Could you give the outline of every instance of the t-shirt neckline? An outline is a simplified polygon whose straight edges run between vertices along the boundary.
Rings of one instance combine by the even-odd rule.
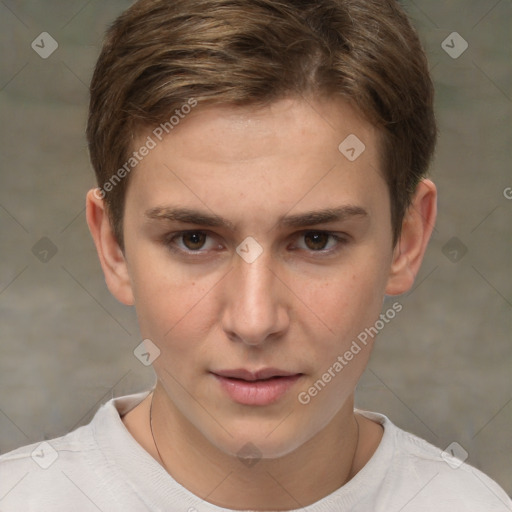
[[[133,437],[127,429],[121,418],[146,398],[154,389],[111,399],[98,410],[91,423],[94,438],[107,462],[113,477],[121,479],[142,502],[151,510],[166,510],[171,502],[174,506],[193,507],[202,512],[243,512],[225,508],[203,500],[176,481]],[[378,447],[364,467],[346,484],[314,503],[301,508],[294,509],[288,512],[325,512],[333,510],[334,506],[347,509],[366,500],[371,503],[372,498],[378,491],[379,484],[385,477],[386,468],[390,467],[394,452],[396,428],[385,415],[355,408],[355,411],[383,426],[384,431]]]

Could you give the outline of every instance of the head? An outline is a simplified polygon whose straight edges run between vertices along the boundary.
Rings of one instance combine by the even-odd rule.
[[[371,0],[272,1],[268,0],[148,0],[135,3],[110,28],[92,80],[88,136],[91,158],[100,188],[89,193],[87,216],[110,290],[124,304],[135,304],[142,335],[161,349],[154,368],[177,415],[225,452],[235,454],[249,440],[270,458],[286,454],[318,434],[350,401],[356,384],[368,360],[374,337],[352,350],[354,340],[378,321],[384,296],[407,292],[420,266],[435,217],[435,186],[424,177],[435,146],[433,91],[426,60],[414,29],[396,2]],[[272,367],[298,376],[289,391],[264,403],[244,403],[228,394],[215,374],[242,368],[252,371]],[[327,372],[325,389],[303,395]],[[344,363],[337,359],[351,349],[354,357]],[[286,409],[291,416],[274,432]]]

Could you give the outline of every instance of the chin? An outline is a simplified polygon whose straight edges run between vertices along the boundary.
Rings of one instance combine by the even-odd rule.
[[[208,433],[203,432],[210,442],[227,455],[241,459],[275,459],[286,456],[296,450],[314,436],[316,432],[305,430],[303,425],[296,425],[290,421],[289,425],[285,425],[287,418],[280,424],[279,422],[257,421],[249,422],[244,420],[237,425],[231,424],[227,429],[232,437],[224,431],[215,433],[211,438]]]

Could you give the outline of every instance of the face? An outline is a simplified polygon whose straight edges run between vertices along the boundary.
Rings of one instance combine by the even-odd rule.
[[[225,453],[235,454],[248,442],[254,443],[266,458],[287,454],[318,434],[352,398],[357,382],[366,365],[371,348],[371,340],[349,359],[340,360],[360,334],[379,318],[393,257],[389,194],[380,169],[376,130],[364,121],[347,104],[286,99],[262,109],[211,106],[192,113],[167,136],[154,147],[135,169],[127,192],[124,223],[125,257],[142,336],[151,340],[161,351],[153,366],[177,416]],[[352,134],[365,144],[365,150],[354,160],[350,147],[341,153],[339,144]]]

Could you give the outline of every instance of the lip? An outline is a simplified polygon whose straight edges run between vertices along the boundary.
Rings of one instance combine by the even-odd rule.
[[[300,379],[303,374],[290,372],[273,368],[265,368],[260,370],[252,371],[244,369],[224,370],[211,372],[221,386],[224,392],[228,394],[232,400],[240,404],[249,405],[268,405],[278,401],[282,396],[286,394],[295,383]]]
[[[223,377],[246,380],[247,381],[253,381],[272,378],[273,377],[287,377],[297,375],[299,372],[290,372],[274,368],[264,368],[252,371],[241,368],[242,369],[223,370],[211,372],[217,375]]]

